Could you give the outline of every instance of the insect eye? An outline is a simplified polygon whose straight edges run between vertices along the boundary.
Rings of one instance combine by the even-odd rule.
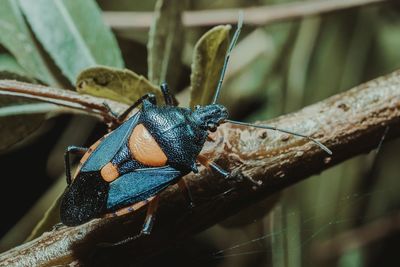
[[[208,124],[208,130],[211,132],[215,132],[217,129],[217,125],[213,123],[209,123],[211,124]]]

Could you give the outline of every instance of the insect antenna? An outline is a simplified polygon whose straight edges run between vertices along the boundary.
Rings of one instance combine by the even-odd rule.
[[[232,40],[227,51],[224,62],[220,77],[215,94],[213,99],[212,104],[216,104],[221,89],[227,66],[230,56],[231,52],[235,46],[237,42],[243,23],[243,11],[239,11],[239,15],[237,27]]]
[[[228,119],[224,121],[230,123],[240,125],[257,128],[266,129],[277,131],[308,139],[309,140],[313,142],[330,155],[332,155],[332,151],[320,142],[317,140],[307,135],[302,134],[283,129],[268,125],[261,125],[243,122],[231,120]]]
[[[228,62],[232,51],[236,44],[242,28],[243,24],[243,12],[239,10],[239,15],[237,27],[232,40],[227,51],[224,62],[220,77],[215,94],[213,99],[212,104],[216,104],[219,96],[223,81],[227,67]],[[248,123],[226,119],[225,121],[230,123],[240,125],[257,128],[266,129],[277,131],[308,139],[313,142],[331,156],[333,152],[320,142],[317,140],[307,135],[302,134],[283,129],[272,126],[266,125],[261,125]]]

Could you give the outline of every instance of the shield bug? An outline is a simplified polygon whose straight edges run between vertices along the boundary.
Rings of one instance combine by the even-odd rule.
[[[169,92],[166,84],[162,84],[161,88],[165,102],[165,106],[158,106],[154,95],[150,94],[144,95],[118,117],[118,121],[124,121],[120,126],[99,140],[89,148],[70,146],[65,153],[66,175],[68,185],[62,198],[60,214],[62,223],[69,226],[75,226],[86,222],[94,218],[105,216],[118,216],[135,210],[147,204],[147,215],[140,234],[116,243],[121,244],[151,232],[157,208],[158,194],[168,186],[177,183],[187,193],[187,197],[192,204],[191,196],[182,177],[190,172],[197,172],[197,162],[211,167],[224,176],[229,176],[229,173],[199,154],[210,132],[214,132],[221,123],[229,123],[278,131],[309,139],[331,155],[330,150],[318,141],[308,136],[290,131],[266,125],[253,124],[229,120],[227,108],[217,103],[230,54],[237,41],[242,25],[242,17],[240,17],[238,25],[227,52],[220,78],[212,103],[205,106],[196,106],[194,110],[175,106],[174,98]],[[79,153],[83,155],[77,172],[71,178],[69,158],[70,153]],[[142,104],[139,111],[125,121],[131,111]]]

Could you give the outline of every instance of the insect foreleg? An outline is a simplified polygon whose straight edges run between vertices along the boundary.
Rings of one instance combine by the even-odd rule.
[[[225,177],[228,179],[235,179],[240,181],[245,180],[246,180],[258,187],[262,185],[262,181],[260,180],[255,180],[250,176],[246,174],[245,174],[239,169],[237,169],[232,172],[231,173],[229,177]]]
[[[212,169],[221,175],[226,178],[230,176],[230,173],[224,169],[214,162],[208,159],[204,156],[203,155],[199,155],[197,158],[197,159],[203,166],[208,167]]]
[[[222,175],[226,179],[230,179],[247,180],[257,186],[259,186],[263,183],[261,181],[257,181],[255,180],[251,177],[247,175],[246,175],[240,171],[237,171],[233,173],[231,173],[223,169],[218,165],[215,162],[211,161],[204,156],[203,155],[199,155],[197,159],[203,166],[212,168],[215,171]]]
[[[196,207],[195,206],[193,199],[192,193],[191,192],[184,179],[182,178],[177,182],[178,186],[183,193],[187,202],[189,203],[189,207],[192,208]]]

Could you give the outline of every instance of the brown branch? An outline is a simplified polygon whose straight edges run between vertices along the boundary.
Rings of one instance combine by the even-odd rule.
[[[388,2],[391,0],[317,0],[313,1],[302,1],[275,5],[251,7],[241,9],[220,9],[214,10],[186,11],[183,15],[183,22],[186,27],[209,26],[223,24],[233,24],[237,23],[238,15],[239,10],[244,10],[245,23],[248,25],[262,26],[276,22],[281,21],[299,18],[307,16],[316,15],[369,5],[379,3]],[[116,30],[136,29],[147,29],[152,25],[154,14],[153,12],[115,12],[109,11],[104,13],[104,21]]]
[[[104,103],[106,103],[114,112],[121,112],[128,107],[126,105],[114,101],[87,95],[77,93],[77,92],[33,84],[15,81],[13,80],[0,80],[0,95],[17,97],[51,103],[73,109],[82,111],[88,115],[90,115],[101,118],[104,122],[109,123],[113,126],[117,124],[114,117],[109,112]]]
[[[122,262],[135,262],[161,250],[181,239],[205,229],[260,199],[268,197],[272,194],[297,182],[356,155],[367,152],[378,146],[386,127],[390,127],[386,140],[400,136],[400,70],[389,75],[372,81],[291,114],[278,118],[268,123],[313,136],[331,148],[334,154],[329,156],[315,145],[302,139],[275,132],[229,125],[222,125],[213,137],[214,141],[206,144],[203,152],[207,157],[216,161],[226,169],[234,173],[240,171],[264,183],[257,190],[250,182],[237,180],[227,181],[204,168],[197,175],[191,174],[185,177],[193,194],[197,206],[191,212],[187,208],[187,204],[175,185],[161,194],[160,207],[152,234],[148,237],[139,239],[126,246],[112,249],[101,249],[95,245],[102,242],[115,242],[138,233],[143,222],[143,209],[138,213],[110,219],[97,219],[77,227],[66,227],[46,233],[37,239],[6,252],[0,255],[0,266],[17,265],[61,265],[73,262],[77,264],[91,263],[96,266],[105,266],[118,265]]]

